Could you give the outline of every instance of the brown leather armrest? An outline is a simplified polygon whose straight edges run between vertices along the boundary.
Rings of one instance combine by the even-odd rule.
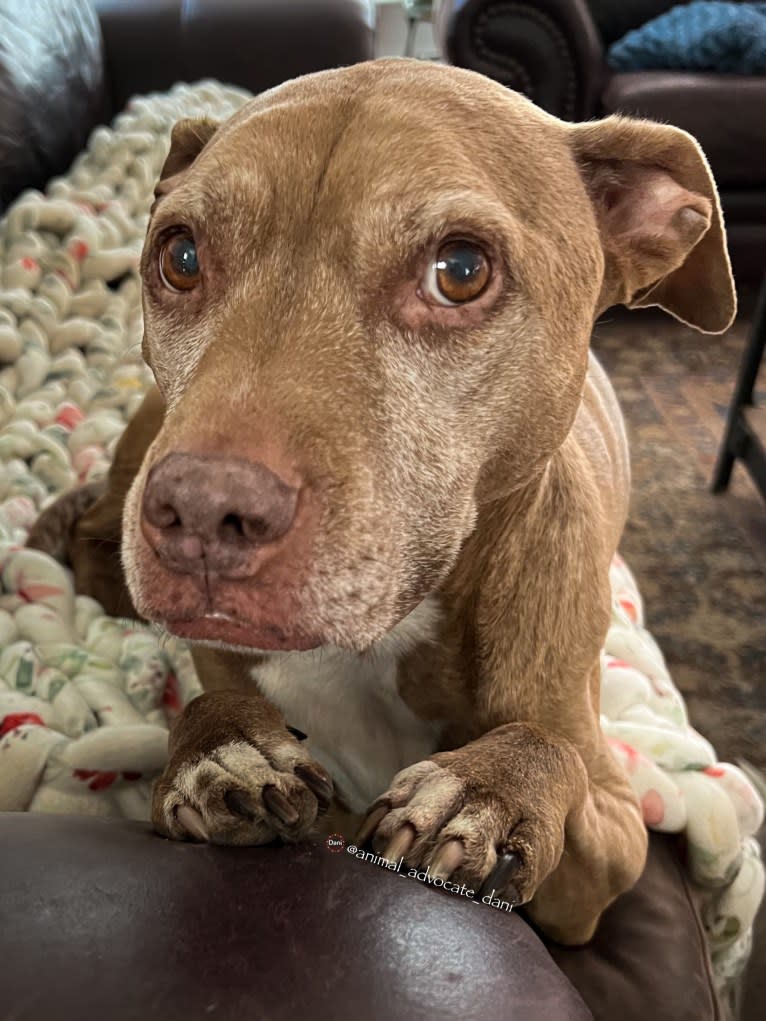
[[[581,120],[593,116],[597,108],[604,70],[604,60],[600,39],[585,0],[443,0],[438,13],[436,28],[443,52],[451,63],[480,72],[526,95],[545,110],[567,120]]]
[[[594,939],[586,948],[569,948],[549,944],[551,955],[591,1007],[595,1021],[723,1021],[726,1016],[715,992],[709,951],[701,917],[700,893],[692,887],[681,859],[683,840],[675,835],[651,833],[646,869],[636,886],[613,903],[603,915]]]
[[[592,1021],[592,1016],[528,925],[517,916],[434,889],[343,853],[331,854],[323,846],[228,848],[170,842],[153,835],[146,825],[112,820],[0,813],[0,953],[3,1003],[17,1021],[194,1021],[198,1019],[280,1021],[310,1018],[314,1021],[412,1021],[438,1018],[442,1021]]]

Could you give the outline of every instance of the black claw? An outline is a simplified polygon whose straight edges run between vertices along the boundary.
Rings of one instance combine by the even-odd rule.
[[[511,902],[514,906],[520,903],[520,896],[516,886],[509,881],[518,873],[523,861],[520,856],[514,852],[505,852],[499,856],[496,865],[479,890],[477,896],[481,897],[496,891],[502,891],[505,898]]]
[[[334,790],[332,782],[322,770],[317,766],[309,764],[300,764],[294,767],[294,772],[309,788],[317,799],[320,813],[328,809],[332,801]]]
[[[270,812],[275,815],[287,826],[291,826],[295,824],[300,817],[298,810],[290,803],[284,794],[272,785],[267,785],[263,787],[262,795],[263,801]]]
[[[355,837],[355,843],[362,847],[368,844],[382,819],[387,815],[390,810],[390,805],[386,803],[374,805],[368,812],[359,829]]]
[[[241,816],[249,820],[255,819],[256,813],[256,809],[252,799],[248,793],[239,789],[230,789],[225,792],[224,797],[224,802],[227,808],[233,813]]]
[[[303,741],[307,739],[308,735],[303,732],[299,729],[290,725],[286,725],[286,729],[299,741]]]

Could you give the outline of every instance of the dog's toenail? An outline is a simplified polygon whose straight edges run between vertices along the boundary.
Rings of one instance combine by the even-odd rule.
[[[463,843],[458,839],[450,839],[438,851],[431,864],[431,876],[447,880],[462,863],[465,855],[465,849]]]
[[[237,789],[230,789],[225,792],[224,797],[224,802],[227,808],[234,814],[239,815],[247,819],[252,820],[256,815],[256,808],[251,798],[245,791]]]
[[[355,837],[355,843],[360,846],[364,846],[371,838],[381,821],[390,810],[389,804],[382,804],[372,809],[364,820]]]
[[[294,825],[298,820],[300,816],[298,811],[276,787],[272,785],[265,785],[262,792],[263,801],[270,812],[275,815],[286,825]]]
[[[414,843],[417,835],[414,827],[409,823],[405,823],[395,834],[382,854],[385,859],[397,861],[408,854]]]
[[[332,801],[334,790],[332,782],[328,776],[317,766],[310,764],[300,764],[294,767],[294,772],[309,788],[315,796],[319,805],[320,813],[328,809]]]
[[[509,881],[518,873],[522,863],[521,856],[514,852],[507,852],[500,855],[496,864],[478,892],[482,896],[493,891],[502,891],[506,899],[515,905],[521,902],[517,887]]]
[[[175,810],[176,819],[189,835],[201,841],[205,842],[209,841],[209,834],[206,828],[199,812],[188,805],[181,805]]]

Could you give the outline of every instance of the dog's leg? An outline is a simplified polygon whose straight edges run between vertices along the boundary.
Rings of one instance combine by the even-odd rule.
[[[557,866],[542,883],[528,909],[530,916],[541,929],[560,942],[577,944],[587,942],[594,933],[601,914],[616,897],[632,887],[643,871],[648,843],[648,837],[641,810],[625,773],[599,733],[596,747],[586,756],[581,757],[586,768],[587,780],[584,796],[575,799],[566,821],[566,849]]]
[[[574,744],[533,724],[515,723],[502,726],[457,750],[439,753],[399,773],[385,795],[373,807],[357,839],[361,844],[372,836],[374,849],[385,857],[430,866],[431,874],[460,883],[514,904],[526,904],[529,915],[550,937],[570,945],[586,942],[593,934],[602,910],[620,893],[632,886],[642,869],[646,851],[646,834],[635,799],[605,747],[601,761],[586,764]]]
[[[302,742],[304,735],[289,726],[277,709],[259,694],[249,676],[250,662],[242,655],[204,648],[194,649],[195,666],[207,692],[190,703],[171,729],[168,766],[154,787],[152,814],[153,825],[161,834],[178,839],[198,839],[220,844],[264,844],[278,838],[291,843],[305,838],[332,801],[333,785],[325,770],[311,758]]]
[[[172,726],[167,767],[155,785],[151,819],[162,834],[181,839],[193,837],[219,843],[261,844],[278,837],[292,842],[305,836],[332,801],[332,781],[301,744],[302,734],[290,728],[276,709],[259,694],[249,675],[251,663],[246,657],[198,647],[193,652],[197,673],[206,693],[192,702]],[[120,562],[124,501],[147,451],[162,425],[165,409],[157,388],[151,389],[116,446],[114,459],[106,482],[73,490],[56,501],[35,526],[28,544],[58,556],[74,568],[76,592],[97,598],[112,616],[136,616]]]
[[[106,481],[100,481],[83,485],[68,491],[60,496],[41,513],[34,523],[27,538],[26,546],[43,552],[64,563],[71,564],[71,546],[73,539],[73,533],[82,519],[106,492]]]
[[[471,638],[467,657],[464,642],[443,653],[442,670],[431,667],[428,687],[436,705],[440,683],[444,707],[455,704],[455,663],[465,676],[467,708],[454,713],[440,753],[401,772],[371,810],[358,840],[372,839],[375,851],[450,875],[476,889],[487,881],[496,896],[521,903],[549,937],[573,945],[589,940],[605,907],[638,879],[645,861],[647,837],[640,810],[624,769],[610,751],[599,726],[600,655],[612,612],[608,573],[611,552],[599,511],[599,492],[570,449],[551,465],[546,482],[516,502],[487,511],[444,595],[458,605],[444,629],[444,644],[460,632],[454,621],[461,621]],[[459,602],[459,594],[479,591],[473,608]],[[417,690],[418,676],[407,680]]]
[[[160,429],[164,415],[164,405],[157,389],[153,387],[149,391],[119,440],[107,478],[103,481],[86,485],[65,493],[44,511],[31,530],[27,545],[50,554],[70,566],[73,570],[76,593],[96,598],[112,617],[137,617],[124,577],[120,556],[123,511],[126,496],[148,449]]]

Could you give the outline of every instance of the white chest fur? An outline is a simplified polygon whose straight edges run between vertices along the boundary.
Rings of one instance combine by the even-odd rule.
[[[418,719],[400,697],[397,687],[398,660],[419,643],[434,640],[439,610],[435,597],[428,597],[367,653],[361,655],[329,646],[308,652],[276,653],[252,671],[259,688],[283,713],[288,723],[307,733],[308,748],[317,761],[329,771],[341,796],[352,811],[363,812],[387,787],[396,772],[434,752],[440,725]]]

